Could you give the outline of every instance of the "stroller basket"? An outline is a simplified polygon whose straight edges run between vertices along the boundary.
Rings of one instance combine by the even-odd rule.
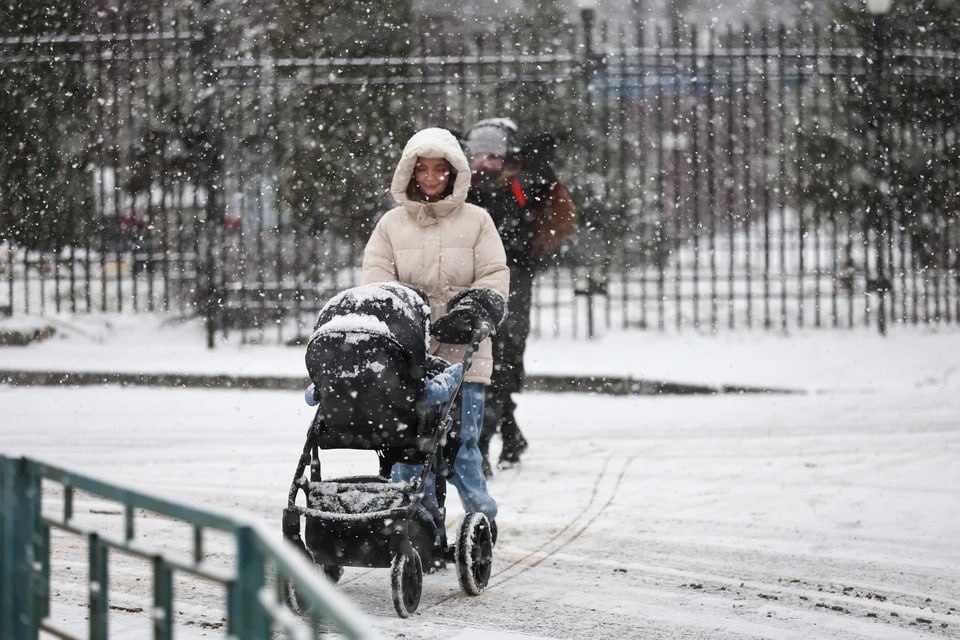
[[[317,564],[345,566],[388,567],[401,540],[411,540],[418,546],[431,547],[437,530],[433,520],[419,503],[411,485],[391,483],[377,476],[357,476],[326,481],[310,482],[307,487],[307,508],[295,508],[306,517],[306,543]]]

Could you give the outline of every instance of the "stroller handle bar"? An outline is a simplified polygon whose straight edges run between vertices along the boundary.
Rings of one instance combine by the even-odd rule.
[[[472,358],[473,354],[478,348],[480,343],[494,333],[494,327],[488,321],[482,321],[473,329],[470,343],[467,346],[464,361],[465,370],[469,364],[472,363]]]
[[[446,438],[446,431],[448,427],[448,417],[463,385],[466,374],[472,363],[473,355],[479,347],[480,343],[494,333],[494,326],[488,322],[483,321],[473,328],[471,340],[466,346],[462,361],[463,367],[463,375],[461,378],[456,390],[449,401],[445,404],[442,411],[440,424],[445,426],[443,440]]]

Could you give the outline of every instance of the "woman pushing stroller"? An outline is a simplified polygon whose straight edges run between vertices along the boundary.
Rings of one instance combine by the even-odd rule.
[[[503,318],[509,287],[509,272],[501,239],[487,211],[465,202],[472,178],[468,162],[457,138],[446,129],[430,128],[417,132],[405,146],[391,182],[391,192],[398,205],[384,214],[376,225],[363,254],[363,283],[398,282],[412,286],[428,295],[432,320],[430,353],[453,363],[461,359],[474,329],[485,323],[495,328]],[[461,390],[460,443],[448,480],[457,488],[465,513],[481,512],[493,523],[498,511],[496,501],[490,496],[482,469],[482,459],[478,444],[484,411],[484,385],[489,384],[493,363],[490,339],[485,339],[478,348]],[[392,468],[393,481],[406,481],[420,474],[421,465],[398,463]],[[436,503],[432,478],[426,484],[426,500]]]
[[[297,465],[283,517],[283,534],[336,582],[345,566],[390,567],[394,607],[401,617],[411,616],[419,604],[423,568],[439,568],[454,560],[462,589],[470,595],[479,595],[490,577],[497,505],[487,490],[478,442],[483,415],[484,389],[493,369],[489,334],[503,319],[509,279],[503,244],[486,210],[464,202],[471,181],[467,161],[456,138],[444,129],[426,129],[413,136],[404,150],[390,188],[399,205],[379,220],[364,252],[362,285],[338,293],[321,309],[304,358],[313,383],[306,393],[307,402],[318,406]],[[343,448],[378,451],[380,475],[327,478],[321,471],[320,450]],[[457,487],[466,515],[459,525],[455,545],[447,544],[444,509],[435,470]],[[460,403],[459,445],[444,446],[457,399]],[[295,587],[286,586],[290,607],[302,608]],[[300,537],[302,519],[306,519],[305,538]],[[306,506],[296,501],[303,492]]]

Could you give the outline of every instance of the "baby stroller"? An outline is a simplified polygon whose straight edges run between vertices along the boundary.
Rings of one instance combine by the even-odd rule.
[[[454,441],[452,409],[460,392],[460,384],[449,403],[427,407],[425,400],[425,379],[443,370],[447,362],[428,355],[430,312],[425,296],[413,288],[393,282],[354,287],[334,296],[321,310],[306,352],[306,364],[319,405],[307,434],[283,515],[283,535],[305,553],[334,583],[342,576],[343,567],[390,567],[393,605],[400,618],[412,615],[419,605],[424,568],[442,568],[452,552],[461,586],[469,595],[478,595],[486,586],[491,572],[493,537],[489,520],[481,513],[468,513],[460,525],[454,546],[448,546],[445,525],[443,465],[452,466],[458,443]],[[379,475],[323,478],[319,451],[332,449],[374,450],[379,458]],[[399,461],[424,465],[423,473],[408,484],[389,482],[391,465]],[[463,359],[465,372],[478,345],[491,331],[487,326],[474,332]],[[436,479],[437,505],[424,501],[424,488],[430,471]],[[287,602],[298,612],[302,607],[293,588],[286,588]],[[300,491],[305,495],[305,507],[295,504]],[[305,521],[304,540],[300,535],[302,517]]]

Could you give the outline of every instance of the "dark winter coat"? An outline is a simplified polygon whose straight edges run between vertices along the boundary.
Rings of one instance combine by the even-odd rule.
[[[537,217],[537,211],[548,201],[555,178],[552,174],[527,170],[521,170],[516,178],[496,187],[482,183],[471,186],[466,200],[486,209],[495,223],[505,249],[508,264],[511,269],[523,269],[532,272],[536,263],[533,254],[534,223]]]

